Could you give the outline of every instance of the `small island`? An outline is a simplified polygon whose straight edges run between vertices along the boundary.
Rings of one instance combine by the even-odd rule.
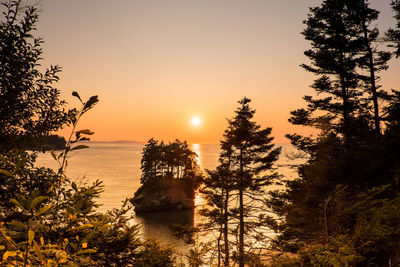
[[[147,212],[173,210],[190,210],[194,208],[194,202],[195,192],[199,185],[201,178],[200,170],[196,160],[196,153],[190,150],[186,141],[175,140],[174,142],[167,144],[158,141],[152,138],[148,141],[143,150],[141,164],[142,175],[141,176],[141,182],[142,186],[136,191],[131,201],[135,208],[135,212]]]

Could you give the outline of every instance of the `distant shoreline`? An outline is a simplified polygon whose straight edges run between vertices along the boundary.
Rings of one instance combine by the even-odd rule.
[[[116,140],[114,141],[90,141],[87,143],[128,143],[141,144],[146,142],[137,141],[125,140]]]

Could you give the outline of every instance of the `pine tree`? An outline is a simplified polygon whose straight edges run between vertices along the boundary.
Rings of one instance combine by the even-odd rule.
[[[305,54],[310,60],[310,64],[302,64],[303,68],[317,75],[318,77],[312,86],[318,95],[325,95],[324,97],[317,99],[311,96],[305,96],[304,98],[307,103],[307,109],[303,108],[292,112],[292,118],[289,120],[294,124],[311,126],[330,131],[342,134],[347,145],[349,145],[352,133],[353,122],[355,114],[360,108],[360,96],[363,94],[357,88],[359,84],[357,70],[358,56],[363,48],[363,38],[358,38],[362,33],[362,29],[354,24],[354,16],[349,12],[345,1],[339,0],[326,0],[318,7],[310,8],[308,19],[304,21],[306,28],[302,33],[306,40],[311,41],[312,48],[306,51]],[[293,141],[299,136],[291,135],[290,137]]]
[[[347,1],[349,8],[349,12],[353,13],[354,19],[362,30],[364,44],[359,57],[358,64],[361,70],[359,72],[359,77],[363,83],[365,90],[369,97],[365,100],[367,108],[371,105],[369,103],[372,99],[373,115],[373,119],[377,136],[381,136],[381,120],[379,102],[382,98],[387,100],[387,95],[384,90],[379,90],[380,87],[377,83],[379,79],[377,75],[378,71],[386,70],[388,67],[387,63],[391,58],[391,53],[386,51],[380,51],[376,48],[378,47],[379,30],[375,27],[370,26],[378,19],[379,12],[375,9],[371,9],[367,0],[355,0],[351,1]]]
[[[268,197],[267,188],[279,177],[274,171],[274,164],[280,155],[281,148],[275,148],[272,143],[271,128],[262,129],[257,123],[252,120],[255,112],[248,104],[252,101],[246,97],[238,102],[239,106],[235,112],[234,118],[228,121],[228,127],[224,133],[224,139],[221,143],[220,165],[215,172],[211,173],[209,184],[213,183],[213,189],[208,197],[215,200],[209,203],[214,205],[219,220],[220,231],[223,231],[224,245],[228,245],[228,235],[237,233],[237,243],[233,242],[238,250],[231,255],[238,261],[239,266],[244,266],[246,261],[246,247],[250,246],[249,242],[265,240],[264,232],[268,223],[271,219],[266,210],[265,202]],[[229,248],[224,247],[225,265],[229,254]]]
[[[311,65],[302,65],[305,69],[321,76],[312,84],[317,94],[326,94],[325,98],[317,99],[306,95],[307,107],[293,112],[290,120],[293,124],[314,127],[321,130],[316,138],[293,135],[289,135],[293,145],[307,154],[307,161],[298,167],[298,178],[287,182],[287,189],[275,195],[274,211],[285,221],[276,228],[282,232],[276,242],[283,248],[298,252],[299,247],[307,254],[305,262],[323,263],[327,265],[333,254],[337,253],[334,257],[344,264],[365,264],[372,260],[383,266],[392,260],[398,262],[397,254],[385,251],[380,242],[387,240],[397,248],[398,244],[397,223],[386,222],[379,210],[388,207],[388,203],[393,203],[393,214],[398,211],[398,192],[396,188],[396,179],[399,170],[398,135],[391,129],[396,129],[398,124],[398,93],[386,94],[379,87],[377,73],[386,69],[390,54],[376,49],[379,31],[371,26],[378,17],[378,12],[370,8],[367,0],[326,0],[318,7],[312,8],[303,33],[306,39],[312,41],[312,49],[306,51],[306,55],[311,59]],[[381,134],[381,120],[386,122],[386,130]],[[335,246],[349,250],[333,252]],[[379,232],[378,228],[384,228],[386,232]],[[396,213],[386,217],[397,217]],[[368,231],[374,231],[370,237]],[[348,252],[351,256],[343,256]]]
[[[395,54],[398,58],[400,55],[400,1],[398,0],[392,0],[391,3],[392,8],[395,13],[395,17],[394,18],[396,19],[397,23],[395,28],[391,28],[387,33],[388,41],[392,42],[391,46],[395,48]]]

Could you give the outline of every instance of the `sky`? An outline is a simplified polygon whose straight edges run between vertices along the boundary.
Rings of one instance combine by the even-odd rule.
[[[298,66],[308,61],[302,53],[311,46],[300,33],[304,27],[302,21],[307,17],[308,7],[316,6],[321,2],[316,0],[122,0],[115,1],[101,0],[41,0],[38,5],[41,11],[36,35],[44,38],[42,66],[59,65],[63,68],[58,86],[70,107],[78,106],[78,102],[71,97],[72,90],[78,91],[83,99],[97,94],[101,102],[81,120],[80,129],[88,128],[95,132],[93,140],[103,141],[122,140],[146,141],[153,137],[159,140],[171,141],[177,138],[192,143],[218,143],[227,125],[226,119],[233,117],[238,101],[245,96],[252,99],[251,106],[256,109],[255,120],[263,127],[272,127],[276,143],[288,143],[285,134],[295,132],[308,134],[310,130],[292,126],[288,121],[290,111],[305,106],[301,96],[314,92],[309,87],[315,77]],[[388,89],[400,87],[400,58],[390,61],[390,69],[382,75],[381,85]],[[388,0],[372,0],[372,6],[383,12],[377,26],[383,31],[394,23]],[[202,121],[195,127],[191,122],[195,115]],[[60,133],[66,135],[68,128]]]

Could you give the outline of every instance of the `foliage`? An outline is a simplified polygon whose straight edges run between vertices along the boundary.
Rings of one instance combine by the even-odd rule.
[[[33,38],[32,33],[36,28],[38,18],[37,9],[31,6],[22,7],[21,0],[13,0],[11,1],[2,1],[1,5],[4,6],[3,19],[0,23],[0,104],[0,126],[0,133],[1,149],[5,151],[22,145],[25,139],[20,136],[42,136],[58,129],[68,121],[68,113],[64,109],[65,101],[59,99],[60,92],[54,85],[59,79],[58,74],[61,69],[57,66],[53,66],[40,73],[40,63],[42,52],[41,46],[44,41],[40,38]]]
[[[139,239],[139,226],[130,224],[132,217],[128,215],[131,209],[126,200],[121,208],[102,213],[97,211],[98,205],[96,201],[102,191],[102,182],[97,181],[90,185],[73,183],[65,173],[70,152],[89,147],[79,142],[90,140],[91,131],[87,129],[77,130],[77,126],[82,116],[98,102],[97,96],[90,97],[87,101],[83,101],[77,92],[72,93],[82,104],[81,109],[73,109],[66,113],[63,108],[65,102],[59,99],[59,91],[52,85],[58,81],[57,74],[61,68],[52,67],[43,74],[38,71],[41,52],[42,39],[31,36],[38,18],[37,11],[34,7],[22,7],[20,1],[3,1],[5,21],[0,23],[0,34],[1,38],[0,65],[0,121],[2,126],[0,133],[0,265],[25,266],[36,266],[40,265],[53,266],[61,265],[76,266],[111,266],[136,265],[140,262],[156,259],[162,266],[173,261],[170,251]],[[72,131],[62,152],[51,151],[51,155],[59,164],[58,171],[34,166],[37,153],[27,153],[25,144],[39,138],[66,124],[72,124]],[[22,17],[19,12],[25,12]]]
[[[207,227],[211,227],[219,232],[218,243],[218,251],[223,251],[223,259],[225,266],[229,265],[229,259],[237,260],[240,267],[244,266],[246,259],[245,250],[258,248],[256,244],[264,243],[267,238],[264,234],[268,223],[272,220],[265,206],[268,199],[266,188],[274,182],[279,177],[274,171],[274,163],[278,158],[281,148],[275,148],[272,143],[271,128],[262,129],[256,122],[252,121],[255,112],[249,105],[251,99],[244,98],[238,102],[239,106],[233,119],[228,121],[228,127],[225,131],[221,147],[220,164],[215,171],[210,171],[208,176],[205,180],[206,187],[203,191],[210,207],[204,209],[203,213],[208,219]],[[228,240],[230,235],[236,236],[237,242]],[[229,246],[234,246],[237,250],[231,254]],[[222,256],[219,252],[218,263]]]
[[[135,262],[135,266],[144,267],[150,266],[159,267],[170,267],[174,266],[174,260],[172,256],[172,250],[167,247],[161,247],[157,241],[153,239],[151,239],[144,242],[142,250],[137,254],[137,259]]]
[[[199,172],[199,168],[196,159],[196,153],[190,150],[186,141],[182,142],[178,140],[168,144],[160,143],[152,138],[148,141],[143,150],[141,164],[141,168],[142,172],[141,181],[142,184],[149,183],[157,183],[157,181],[165,179],[168,180],[176,179],[193,180],[195,179]]]
[[[391,4],[392,8],[395,13],[395,18],[397,22],[396,27],[394,28],[389,29],[387,33],[386,32],[387,39],[390,43],[391,41],[391,46],[395,48],[395,54],[398,58],[400,55],[400,1],[398,0],[391,0]]]
[[[275,241],[277,246],[285,251],[297,252],[299,257],[287,259],[287,263],[278,266],[325,266],[330,265],[335,266],[376,264],[382,266],[399,263],[398,208],[398,176],[400,164],[399,159],[399,100],[397,90],[388,93],[378,89],[376,72],[387,69],[386,62],[390,57],[388,53],[373,49],[380,33],[375,29],[370,29],[372,22],[378,18],[378,12],[368,7],[368,1],[345,1],[325,0],[319,7],[311,8],[304,32],[306,39],[311,41],[312,48],[305,53],[311,60],[312,65],[302,65],[308,70],[320,76],[312,86],[318,94],[330,94],[327,98],[316,100],[306,95],[307,107],[293,112],[289,121],[296,125],[310,126],[321,130],[317,137],[304,137],[296,134],[288,136],[293,144],[308,155],[307,161],[298,167],[299,178],[286,182],[287,190],[274,192],[275,201],[271,202],[274,210],[283,221],[274,227],[280,234]],[[379,131],[381,121],[385,122],[384,132]]]

